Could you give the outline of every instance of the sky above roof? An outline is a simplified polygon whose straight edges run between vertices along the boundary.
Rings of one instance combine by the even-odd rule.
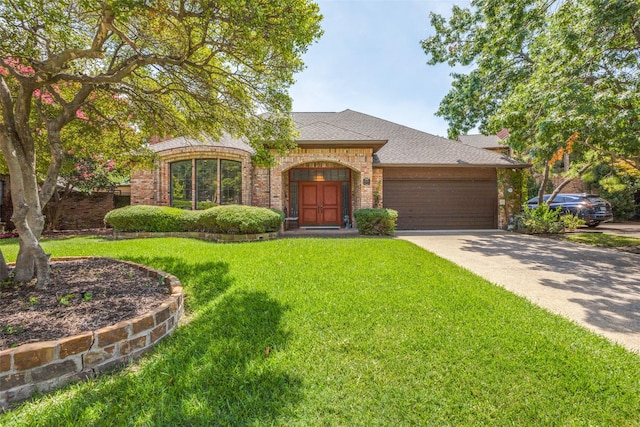
[[[335,112],[350,109],[375,116],[433,134],[447,137],[447,125],[444,119],[435,115],[440,102],[449,90],[452,82],[450,75],[454,70],[446,65],[430,66],[426,64],[427,58],[419,42],[435,32],[430,26],[429,13],[433,12],[449,17],[453,4],[468,6],[470,0],[316,0],[324,17],[322,24],[324,34],[318,43],[311,46],[304,57],[307,69],[296,76],[296,82],[290,91],[293,101],[293,112]]]

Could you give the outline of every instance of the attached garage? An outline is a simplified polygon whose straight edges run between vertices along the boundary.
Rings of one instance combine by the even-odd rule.
[[[385,207],[397,210],[399,214],[397,228],[401,230],[494,229],[498,227],[498,205],[497,176],[495,168],[470,167],[438,167],[426,168],[413,167],[409,168],[383,168],[383,202]]]
[[[196,172],[190,175],[192,207],[198,207],[198,188],[224,189],[223,176],[209,174],[214,181],[201,183],[197,180],[198,160],[218,158],[241,163],[241,171],[234,180],[242,197],[241,203],[280,209],[287,212],[288,226],[337,227],[354,224],[353,214],[356,210],[380,205],[399,211],[397,226],[398,230],[450,230],[507,228],[514,214],[520,211],[521,177],[520,170],[531,166],[509,158],[507,147],[496,142],[496,137],[475,137],[465,143],[452,140],[351,110],[339,112],[291,113],[298,133],[298,148],[283,155],[275,152],[275,166],[268,168],[252,164],[251,155],[256,151],[243,140],[225,134],[219,141],[204,141],[176,138],[150,146],[159,156],[157,171],[137,171],[138,175],[132,178],[131,204],[171,204],[171,185],[173,164],[186,161]],[[490,138],[488,149],[471,145]]]

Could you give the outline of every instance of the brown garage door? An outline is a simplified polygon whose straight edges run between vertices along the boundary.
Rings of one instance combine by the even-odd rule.
[[[385,170],[384,174],[383,195],[384,206],[398,211],[398,229],[428,230],[443,229],[493,229],[497,227],[497,213],[498,207],[496,174],[494,169],[457,171],[453,170],[445,171],[441,170],[436,173],[415,170],[411,173],[396,171],[389,173]]]

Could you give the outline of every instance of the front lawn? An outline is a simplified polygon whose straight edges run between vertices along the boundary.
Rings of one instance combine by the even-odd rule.
[[[0,425],[58,426],[65,425],[145,426],[240,425],[370,426],[375,425],[640,425],[640,357],[605,340],[407,242],[389,239],[290,239],[244,244],[217,244],[185,239],[156,239],[108,242],[94,237],[44,241],[45,250],[55,255],[104,255],[136,261],[173,273],[181,279],[187,294],[188,322],[139,362],[119,374],[71,386],[26,404],[0,417]],[[7,259],[15,258],[15,242],[2,241],[0,245]]]
[[[640,239],[636,238],[616,235],[601,233],[595,233],[584,233],[566,234],[565,239],[575,242],[604,247],[619,247],[640,246]]]

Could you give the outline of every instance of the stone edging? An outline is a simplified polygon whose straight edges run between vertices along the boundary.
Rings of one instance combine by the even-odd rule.
[[[70,382],[87,379],[105,371],[126,365],[152,347],[160,340],[173,332],[184,312],[184,303],[183,289],[178,279],[174,276],[146,266],[126,261],[116,260],[145,272],[151,277],[162,279],[171,291],[170,297],[150,312],[94,331],[89,331],[56,340],[25,344],[17,347],[0,351],[0,408],[4,409],[13,403],[27,399],[36,391],[47,392]],[[98,257],[62,257],[51,260],[56,261],[94,259]]]
[[[113,240],[118,240],[142,238],[169,237],[192,238],[203,240],[223,243],[228,242],[243,242],[260,241],[276,239],[279,233],[275,232],[251,234],[227,234],[200,232],[123,232],[114,230],[113,235]]]

